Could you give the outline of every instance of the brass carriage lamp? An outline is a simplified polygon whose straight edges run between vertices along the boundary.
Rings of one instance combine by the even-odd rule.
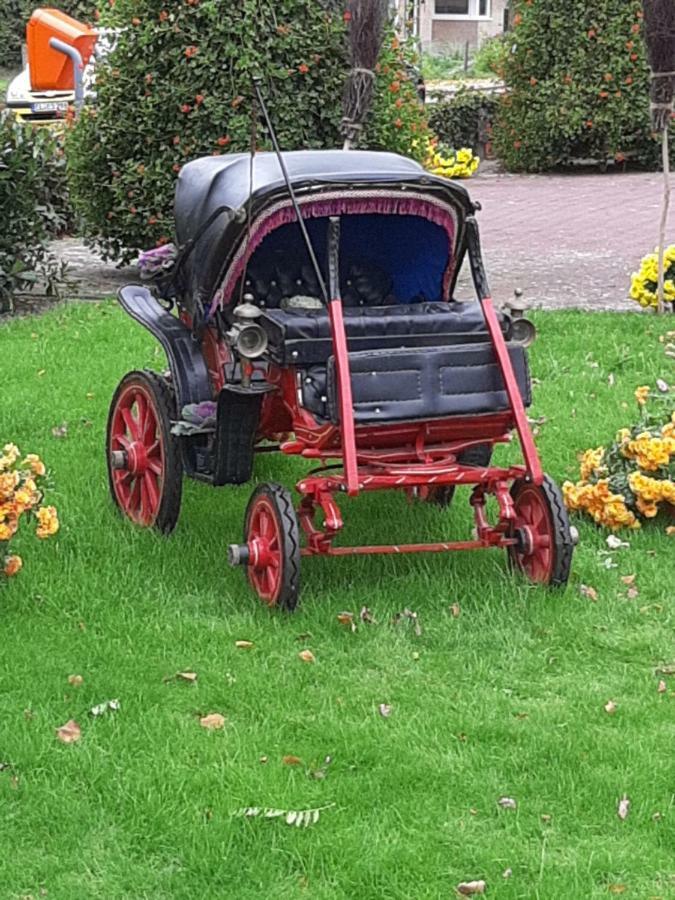
[[[529,347],[535,340],[537,335],[536,328],[532,322],[524,317],[525,311],[529,308],[529,304],[523,297],[523,290],[517,287],[514,291],[514,298],[506,307],[507,312],[509,313],[512,319],[511,340],[525,347]]]
[[[247,360],[257,359],[266,352],[268,344],[268,335],[258,321],[261,315],[261,310],[254,304],[252,295],[246,293],[243,298],[244,302],[237,305],[233,311],[234,321],[226,336],[232,348],[242,357]]]

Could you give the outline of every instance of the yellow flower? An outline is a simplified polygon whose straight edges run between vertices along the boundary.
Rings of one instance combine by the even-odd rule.
[[[21,557],[17,555],[11,555],[5,559],[3,571],[7,577],[13,577],[20,571],[23,565]]]
[[[48,537],[57,533],[59,529],[59,524],[57,512],[53,506],[40,508],[37,512],[38,526],[36,533],[39,538],[43,539]]]
[[[46,474],[46,467],[37,454],[28,454],[21,465],[24,467],[29,467],[34,476],[41,477]]]
[[[635,398],[640,406],[644,406],[646,403],[649,396],[650,390],[649,386],[641,386],[636,389],[635,394]]]
[[[580,469],[581,479],[587,482],[591,475],[599,471],[604,457],[605,451],[603,447],[596,448],[598,449],[585,451],[581,460]]]

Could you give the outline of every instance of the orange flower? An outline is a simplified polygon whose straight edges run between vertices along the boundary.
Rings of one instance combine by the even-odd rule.
[[[308,73],[309,71],[309,67],[307,64],[303,63],[302,64],[298,66],[298,71],[299,73],[304,75]]]
[[[190,59],[194,57],[198,54],[199,50],[196,46],[189,46],[184,51],[186,58]]]

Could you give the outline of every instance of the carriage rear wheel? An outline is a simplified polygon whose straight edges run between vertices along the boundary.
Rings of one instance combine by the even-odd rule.
[[[300,586],[300,539],[298,522],[290,492],[277,484],[262,484],[253,492],[246,511],[244,541],[248,548],[247,573],[250,584],[263,602],[272,607],[279,607],[291,612],[297,606]]]
[[[115,391],[110,408],[107,431],[107,456],[109,484],[112,498],[122,513],[138,525],[155,528],[163,533],[171,533],[179,517],[182,492],[182,466],[178,438],[171,433],[171,423],[176,417],[176,405],[173,390],[166,378],[150,371],[134,371],[125,375]]]
[[[492,457],[492,444],[482,444],[470,447],[458,454],[457,460],[460,464],[480,468],[485,468],[489,467]],[[426,499],[427,501],[441,507],[446,508],[450,506],[454,497],[456,485],[445,485],[430,489]]]
[[[516,480],[511,489],[516,517],[511,533],[518,539],[518,543],[509,547],[509,558],[513,567],[522,572],[531,582],[563,587],[568,581],[575,542],[561,492],[557,485],[549,476],[545,476],[542,485],[538,486],[523,480]]]

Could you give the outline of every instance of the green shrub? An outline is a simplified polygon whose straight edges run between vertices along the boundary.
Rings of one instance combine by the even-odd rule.
[[[2,14],[0,18],[0,46],[3,51],[2,64],[12,67],[21,63],[21,46],[25,43],[26,25],[32,13],[40,5],[34,0],[4,0]],[[88,22],[94,18],[95,12],[95,0],[60,0],[55,5],[59,10],[83,22]]]
[[[0,231],[0,311],[11,309],[13,297],[18,291],[30,289],[38,279],[46,283],[49,292],[54,292],[60,271],[47,250],[47,241],[62,230],[66,224],[62,211],[64,200],[64,164],[63,151],[58,142],[46,129],[35,129],[17,125],[7,113],[0,113],[0,213],[3,225]]]
[[[363,143],[371,149],[393,151],[424,162],[428,154],[429,130],[425,108],[417,93],[416,76],[419,59],[413,42],[401,41],[391,31],[386,38],[377,68],[376,91],[372,112],[367,125]]]
[[[490,133],[498,108],[498,100],[496,96],[463,87],[452,99],[439,101],[430,108],[429,125],[442,142],[452,147],[467,147],[476,151],[490,139]]]
[[[180,167],[191,158],[250,149],[252,75],[262,73],[269,106],[283,148],[338,146],[341,114],[340,100],[345,77],[345,26],[342,15],[313,0],[280,0],[264,5],[255,0],[237,0],[224,7],[220,0],[167,5],[163,0],[118,0],[108,14],[110,24],[122,29],[116,48],[98,70],[96,108],[86,109],[67,136],[69,179],[74,204],[83,219],[86,239],[97,244],[105,257],[129,261],[137,250],[167,240],[172,233],[173,185]],[[259,125],[258,146],[269,146],[266,131]]]
[[[659,150],[651,135],[648,102],[649,75],[643,38],[642,0],[570,0],[563,4],[556,0],[514,0],[510,47],[503,60],[503,74],[509,90],[503,101],[495,133],[495,150],[510,170],[539,171],[585,158],[601,161],[630,159],[649,166],[657,163]]]

